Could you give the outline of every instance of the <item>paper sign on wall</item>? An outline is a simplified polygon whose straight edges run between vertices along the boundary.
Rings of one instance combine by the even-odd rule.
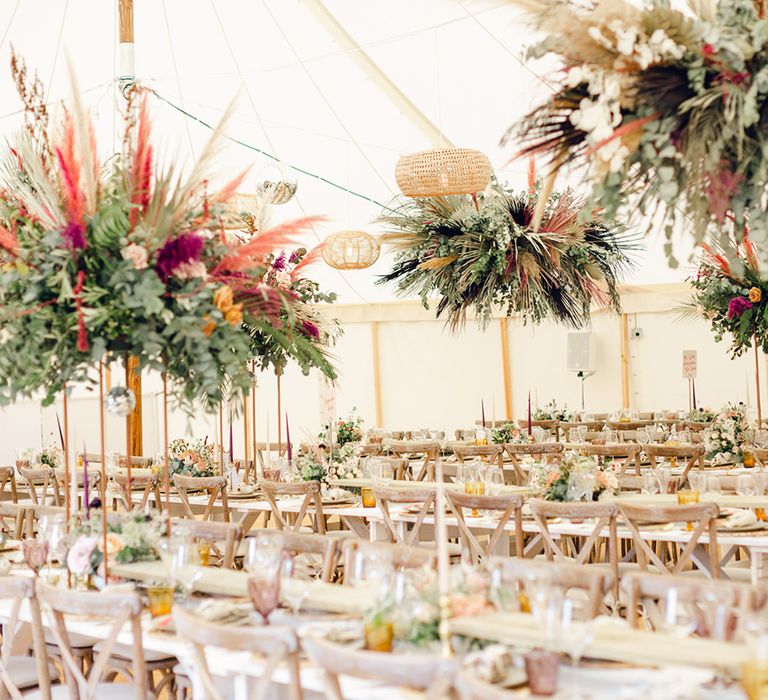
[[[325,426],[333,422],[336,416],[336,394],[333,384],[323,377],[320,377],[319,396],[319,406],[320,422],[321,426]]]
[[[683,368],[682,375],[684,379],[695,379],[697,374],[697,350],[683,350]]]

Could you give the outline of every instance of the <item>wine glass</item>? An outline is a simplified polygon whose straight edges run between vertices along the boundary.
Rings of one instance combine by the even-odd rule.
[[[658,625],[660,630],[679,638],[685,638],[691,635],[698,627],[698,621],[691,609],[680,600],[679,591],[676,586],[671,586],[667,591],[665,596],[659,601],[659,607],[660,617]]]
[[[260,570],[278,567],[281,561],[283,550],[283,542],[280,536],[257,535],[246,539],[247,543],[246,554],[244,558],[243,567],[248,573],[257,574]]]
[[[635,434],[636,442],[644,448],[645,446],[649,444],[651,440],[651,436],[648,429],[643,427],[637,429]]]
[[[490,467],[485,472],[485,491],[490,495],[498,495],[502,491],[501,486],[502,488],[505,484],[503,469]]]
[[[263,569],[256,574],[250,575],[248,579],[248,593],[256,611],[261,616],[264,625],[269,625],[269,615],[278,607],[280,600],[280,586],[281,582],[280,567]]]
[[[307,571],[300,566],[296,556],[292,557],[287,557],[284,561],[282,569],[282,575],[285,580],[282,589],[282,596],[288,604],[294,616],[299,614],[304,599],[309,595],[311,580],[308,576]]]
[[[22,543],[23,558],[28,567],[34,572],[35,577],[39,577],[39,572],[46,563],[48,556],[49,545],[47,541],[36,539],[25,539]]]
[[[757,495],[758,491],[757,485],[752,475],[748,475],[742,474],[737,477],[736,484],[736,491],[737,495],[745,497],[752,497]]]
[[[700,471],[691,471],[688,475],[688,480],[691,490],[703,493],[706,491],[707,475]]]
[[[641,494],[652,495],[659,493],[660,484],[657,475],[651,470],[643,471],[642,478]]]
[[[588,430],[588,425],[583,425],[577,427],[579,439],[578,442],[585,443],[587,438]]]
[[[577,619],[576,611],[572,600],[566,597],[562,602],[558,636],[564,645],[567,653],[570,658],[572,667],[576,672],[584,652],[594,638],[594,626],[592,622],[582,622]],[[585,697],[579,690],[576,684],[572,683],[570,687],[571,691],[569,697],[575,699]]]
[[[721,493],[721,485],[719,477],[708,477],[706,480],[706,493],[710,495],[717,495]]]

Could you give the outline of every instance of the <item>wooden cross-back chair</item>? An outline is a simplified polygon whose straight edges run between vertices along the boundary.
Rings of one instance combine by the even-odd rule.
[[[368,457],[377,456],[382,454],[383,447],[381,443],[367,443],[359,446],[359,457]]]
[[[300,532],[304,521],[308,515],[313,522],[312,530],[320,534],[325,534],[325,522],[322,505],[321,484],[316,481],[307,481],[292,483],[269,481],[262,479],[259,484],[268,502],[278,530]],[[277,502],[277,496],[298,496],[303,497],[298,513],[292,525],[287,521]]]
[[[141,474],[134,474],[133,469],[130,480],[131,486],[131,492],[128,488],[128,475],[121,470],[113,475],[113,480],[118,487],[119,491],[118,501],[124,510],[129,512],[136,508],[145,511],[151,495],[153,497],[155,508],[162,513],[162,500],[160,492],[160,476],[144,469]],[[133,489],[137,487],[141,488],[140,497],[137,503],[134,499]]]
[[[214,521],[210,520],[204,521],[188,518],[172,518],[172,524],[182,530],[197,541],[205,541],[210,542],[212,553],[221,567],[231,569],[235,569],[235,560],[243,535],[242,528],[239,523]]]
[[[14,539],[34,538],[37,531],[37,520],[46,515],[65,515],[65,508],[57,506],[26,504],[0,503],[0,529]]]
[[[529,506],[535,521],[539,525],[546,558],[550,561],[571,562],[580,565],[595,564],[602,565],[607,564],[613,579],[614,587],[614,594],[618,599],[619,567],[619,544],[617,532],[618,505],[610,502],[554,502],[541,499],[530,499]],[[549,528],[552,519],[558,519],[576,522],[595,519],[594,525],[586,537],[553,537]]]
[[[56,669],[50,665],[46,654],[40,608],[35,591],[35,579],[22,577],[0,577],[0,599],[11,601],[11,609],[3,625],[2,645],[0,649],[0,697],[20,700],[23,694],[37,688],[36,696],[44,700],[51,700],[51,680],[57,678]],[[33,657],[22,653],[23,649],[15,648],[16,634],[19,629],[19,613],[24,602],[28,603],[31,616],[32,645]]]
[[[189,501],[189,492],[203,492],[209,498],[201,519],[205,521],[213,519],[217,498],[221,498],[222,519],[226,522],[230,522],[230,514],[227,496],[227,482],[225,477],[218,476],[208,477],[196,477],[173,474],[172,483],[176,488],[183,506],[184,516],[192,519],[196,518]]]
[[[78,509],[85,508],[85,504],[81,501],[84,495],[83,487],[85,483],[85,469],[79,465],[74,471],[70,468],[69,472],[70,488],[73,477],[77,480],[78,491],[77,504]],[[101,479],[101,470],[97,467],[92,467],[88,472],[89,497],[98,495],[100,491],[99,487]],[[58,484],[58,491],[63,501],[65,497],[64,493],[67,475],[64,468],[58,468],[54,470],[55,479]]]
[[[531,428],[537,427],[546,430],[550,430],[556,441],[559,439],[559,432],[560,420],[531,420],[530,424]],[[518,419],[518,425],[519,429],[527,431],[528,427],[528,418]]]
[[[575,428],[586,427],[588,432],[596,432],[601,430],[604,425],[604,421],[596,420],[590,421],[581,421],[561,422],[559,427],[560,427],[561,434],[566,440],[568,437],[568,431]]]
[[[498,571],[502,582],[514,584],[521,591],[525,591],[526,585],[537,580],[549,585],[558,587],[566,591],[577,590],[586,595],[586,605],[584,609],[587,618],[594,618],[608,607],[606,597],[615,587],[614,577],[609,570],[599,567],[587,567],[573,563],[552,562],[522,558],[496,557],[492,560],[492,571]]]
[[[524,552],[524,536],[522,524],[522,509],[525,498],[520,494],[486,495],[473,495],[450,489],[446,492],[446,499],[451,511],[456,518],[460,538],[462,545],[462,556],[468,556],[473,565],[481,564],[493,555],[501,538],[506,532],[507,525],[513,517],[515,526],[514,535],[516,556],[522,557]],[[490,532],[487,544],[483,545],[469,527],[464,514],[465,509],[489,511],[500,514],[495,528]]]
[[[287,530],[260,528],[250,530],[249,537],[275,537],[279,540],[282,551],[290,554],[295,558],[301,558],[301,563],[307,566],[318,580],[329,582],[333,581],[339,555],[338,551],[339,539],[320,534],[300,533]]]
[[[620,505],[621,514],[631,533],[636,558],[640,570],[648,571],[651,566],[655,572],[666,575],[682,573],[689,564],[692,568],[696,563],[697,547],[704,548],[700,541],[703,535],[708,534],[709,542],[706,548],[711,569],[702,571],[715,579],[720,578],[720,564],[717,540],[716,520],[719,514],[718,505],[710,502],[685,505],[635,505],[624,503]],[[648,544],[648,540],[642,536],[641,529],[644,524],[658,525],[669,523],[691,523],[693,529],[685,545],[677,552],[676,561],[666,561]]]
[[[518,485],[525,485],[527,482],[527,474],[523,471],[520,460],[531,455],[534,459],[556,462],[561,462],[564,449],[563,444],[559,443],[522,444],[512,443],[505,443],[503,447],[511,462],[515,473]]]
[[[22,480],[26,485],[33,504],[45,504],[50,497],[54,505],[61,505],[61,498],[56,477],[54,470],[50,467],[44,465],[37,467],[17,467],[17,470]]]
[[[405,480],[405,475],[409,465],[409,462],[407,458],[393,457],[379,455],[371,458],[377,462],[387,463],[392,469],[393,478],[397,480]]]
[[[8,500],[6,497],[6,488],[10,487],[10,500],[14,503],[18,502],[18,498],[15,471],[15,468],[11,466],[7,466],[3,467],[0,467],[0,502]]]
[[[768,449],[762,448],[753,448],[752,452],[755,457],[757,463],[762,469],[768,468]]]
[[[146,665],[142,637],[141,615],[142,609],[141,598],[135,593],[113,593],[69,590],[52,587],[37,580],[37,591],[40,602],[50,609],[54,621],[50,631],[59,648],[66,682],[71,697],[81,700],[100,700],[107,697],[126,698],[132,696],[138,700],[146,700],[148,691]],[[85,672],[74,655],[66,622],[67,615],[104,617],[110,621],[110,631],[94,654],[93,662]],[[131,684],[106,682],[102,678],[111,672],[110,660],[119,636],[127,625],[132,635],[131,656]]]
[[[374,494],[378,507],[381,512],[386,533],[390,542],[414,546],[418,544],[420,531],[427,515],[433,513],[435,502],[435,490],[431,488],[414,488],[408,487],[374,486]],[[390,510],[390,504],[421,504],[414,523],[409,532],[403,522],[399,528],[392,520]]]
[[[439,454],[439,443],[432,441],[417,441],[405,440],[401,441],[393,440],[385,442],[385,447],[388,452],[393,455],[400,458],[406,458],[416,456],[423,457],[423,461],[420,466],[418,471],[414,477],[411,469],[406,469],[403,475],[405,479],[412,479],[416,481],[422,481],[426,480],[431,481],[435,481],[435,464]]]
[[[765,608],[767,598],[766,591],[746,583],[724,580],[714,581],[688,576],[661,576],[651,573],[628,572],[622,579],[621,586],[624,593],[627,607],[627,620],[632,627],[648,626],[652,629],[659,629],[662,616],[658,605],[674,589],[675,603],[687,605],[694,609],[712,602],[717,602],[725,607],[725,612],[729,619],[724,622],[726,637],[735,631],[737,621],[751,618]],[[700,618],[696,629],[699,636],[711,636],[713,631],[708,629],[703,616],[696,615]]]
[[[611,458],[614,464],[618,463],[619,467],[617,471],[618,476],[626,473],[630,466],[634,464],[636,474],[641,475],[641,464],[640,460],[641,446],[635,443],[598,444],[578,443],[578,444],[565,444],[565,450],[573,450],[587,456],[597,458],[598,462],[602,462],[607,458]]]
[[[437,654],[418,653],[402,654],[384,654],[370,651],[356,650],[347,645],[339,645],[322,638],[310,635],[302,638],[302,646],[310,658],[323,672],[325,697],[329,700],[344,700],[339,680],[340,676],[380,680],[391,686],[408,687],[423,691],[423,700],[436,700],[444,698],[450,691],[455,671],[454,664]]]
[[[173,612],[174,625],[179,636],[191,647],[193,663],[189,665],[194,697],[205,698],[209,700],[223,700],[231,695],[222,689],[222,683],[214,679],[209,666],[206,647],[214,647],[230,651],[250,653],[264,657],[264,664],[258,679],[246,694],[240,694],[236,697],[251,700],[264,700],[269,697],[274,673],[283,662],[287,664],[289,680],[287,697],[291,700],[303,700],[300,675],[298,640],[294,629],[282,626],[235,626],[214,623],[194,615],[180,606],[175,606]]]
[[[653,420],[635,420],[633,421],[607,421],[606,425],[612,430],[620,432],[629,431],[633,431],[653,425]]]
[[[387,542],[371,541],[359,539],[347,539],[342,544],[342,556],[344,576],[344,583],[348,583],[354,579],[352,575],[356,568],[356,562],[359,556],[372,555],[389,560],[396,571],[426,567],[436,570],[437,562],[437,550],[433,548],[416,547]]]
[[[503,467],[504,446],[501,444],[479,445],[469,445],[458,443],[454,443],[450,445],[453,453],[460,464],[464,463],[465,459],[480,459],[488,463]]]
[[[698,465],[699,470],[704,467],[705,448],[702,444],[692,445],[681,445],[677,446],[667,445],[649,444],[643,448],[646,455],[647,455],[652,468],[656,467],[658,458],[663,458],[679,460],[685,460],[685,466],[682,476],[686,477],[693,467]]]

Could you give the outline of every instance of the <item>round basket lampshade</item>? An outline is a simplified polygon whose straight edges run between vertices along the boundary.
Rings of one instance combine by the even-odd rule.
[[[322,252],[323,260],[330,266],[337,269],[361,269],[369,267],[375,263],[380,253],[380,245],[377,238],[363,231],[342,231],[330,235],[325,240]]]
[[[397,184],[404,195],[411,197],[426,197],[476,193],[485,189],[490,181],[492,170],[490,162],[486,155],[476,150],[459,148],[443,148],[419,152],[401,157],[397,164],[395,173]]]
[[[231,230],[240,230],[255,233],[255,221],[259,205],[257,195],[237,192],[226,204],[226,211],[222,219],[221,224],[224,229]]]

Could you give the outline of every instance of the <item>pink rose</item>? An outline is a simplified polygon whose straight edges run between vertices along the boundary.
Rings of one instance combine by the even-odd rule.
[[[174,272],[176,276],[182,279],[198,278],[207,279],[207,270],[203,262],[199,261],[193,262],[181,263]]]
[[[130,261],[136,270],[142,270],[147,268],[148,264],[148,253],[145,247],[132,243],[122,250],[122,256],[125,260]]]
[[[98,537],[91,537],[81,536],[69,550],[66,560],[68,569],[76,576],[84,576],[91,572],[92,568],[91,563],[91,558],[98,541]]]

